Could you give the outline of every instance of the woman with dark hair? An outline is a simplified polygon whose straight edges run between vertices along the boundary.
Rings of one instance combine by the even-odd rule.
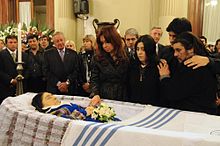
[[[128,101],[139,103],[146,104],[158,105],[159,99],[159,73],[157,68],[156,53],[156,44],[154,40],[151,36],[147,35],[142,35],[137,41],[135,45],[135,60],[136,62],[134,64],[130,65],[129,72],[129,77],[128,98],[129,96]]]
[[[172,42],[172,46],[174,50],[174,57],[178,60],[178,64],[175,67],[175,72],[170,73],[169,66],[164,59],[158,66],[159,71],[161,79],[161,98],[163,105],[168,107],[173,108],[198,112],[203,112],[211,114],[216,114],[216,107],[215,103],[216,97],[216,82],[215,75],[206,67],[201,67],[197,69],[193,69],[188,67],[184,65],[184,61],[196,55],[207,56],[208,54],[205,47],[199,39],[190,32],[184,32],[177,36],[177,38]],[[171,78],[170,76],[171,73]]]
[[[215,51],[220,53],[220,39],[216,39],[218,40],[215,42]]]
[[[129,62],[124,48],[124,44],[121,37],[114,26],[110,25],[106,25],[108,26],[104,26],[98,31],[97,38],[97,45],[98,47],[92,63],[91,78],[91,92],[90,97],[109,99],[118,100],[125,100],[126,95],[127,91],[126,86],[127,77],[127,73]]]

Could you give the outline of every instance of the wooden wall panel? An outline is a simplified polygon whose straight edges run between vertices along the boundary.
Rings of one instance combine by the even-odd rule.
[[[202,34],[203,22],[204,4],[204,0],[188,0],[188,19],[191,21],[192,25],[192,29],[193,33],[199,36],[203,35]]]
[[[46,0],[46,22],[48,27],[50,28],[54,28],[54,0]]]
[[[8,23],[8,0],[0,0],[0,22],[1,24],[5,24]]]

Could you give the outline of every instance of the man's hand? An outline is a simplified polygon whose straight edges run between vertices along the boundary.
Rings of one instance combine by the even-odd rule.
[[[157,65],[159,72],[160,76],[169,76],[170,74],[169,65],[168,65],[166,60],[165,59],[161,59],[159,65]]]
[[[208,57],[204,56],[194,55],[194,56],[190,58],[185,61],[184,60],[184,65],[187,65],[187,67],[193,67],[191,68],[196,69],[200,67],[205,66],[209,63],[209,61]]]
[[[14,86],[16,86],[17,82],[17,80],[16,79],[12,79],[10,83]]]
[[[82,86],[85,92],[89,93],[90,85],[89,83],[84,83],[86,84],[82,84],[84,85]]]
[[[66,82],[62,82],[58,84],[58,88],[61,93],[67,93],[68,91],[68,86]]]
[[[216,101],[216,105],[219,106],[220,106],[220,98],[217,98]]]

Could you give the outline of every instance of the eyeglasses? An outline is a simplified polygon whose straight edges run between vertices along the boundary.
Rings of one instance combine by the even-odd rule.
[[[130,38],[126,39],[126,41],[131,41],[129,40],[135,41],[137,39],[135,38]]]

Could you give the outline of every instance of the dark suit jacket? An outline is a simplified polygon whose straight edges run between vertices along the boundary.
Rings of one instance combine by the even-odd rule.
[[[166,51],[165,49],[166,49],[164,45],[163,47],[163,45],[158,43],[158,58],[161,59]]]
[[[216,114],[216,109],[217,109],[215,104],[216,96],[216,81],[215,77],[207,67],[201,67],[197,69],[193,70],[193,69],[187,67],[181,63],[180,62],[176,68],[176,71],[171,78],[165,78],[161,80],[161,100],[163,105],[168,107],[173,108],[184,110],[194,111],[199,112],[203,112],[211,114]]]
[[[56,94],[64,94],[59,91],[57,87],[57,84],[60,80],[60,82],[64,82],[68,80],[70,81],[70,84],[68,89],[68,93],[64,93],[71,95],[76,94],[76,88],[77,74],[79,71],[79,60],[76,52],[72,50],[68,49],[65,49],[64,62],[62,61],[58,51],[58,50],[54,47],[44,52],[46,53],[44,55],[45,62],[43,66],[43,71],[46,77],[47,81],[47,91]]]
[[[12,79],[15,79],[18,74],[16,69],[17,65],[13,60],[13,59],[10,53],[7,49],[0,51],[0,104],[6,97],[11,96],[15,96],[16,88],[16,87],[11,84],[10,83]],[[25,78],[23,81],[25,81],[27,77],[27,61],[28,58],[26,53],[22,53],[22,61],[24,62],[23,67],[23,75]],[[25,83],[23,82],[24,87],[25,85]]]
[[[101,98],[108,99],[119,100],[121,101],[126,100],[127,94],[127,81],[128,61],[124,60],[121,60],[121,61],[117,63],[113,61],[113,60],[109,54],[103,52],[103,54],[98,56],[99,55],[95,56],[94,57],[92,64],[92,68],[91,85],[91,93],[90,97],[92,97],[95,95],[100,95]]]

